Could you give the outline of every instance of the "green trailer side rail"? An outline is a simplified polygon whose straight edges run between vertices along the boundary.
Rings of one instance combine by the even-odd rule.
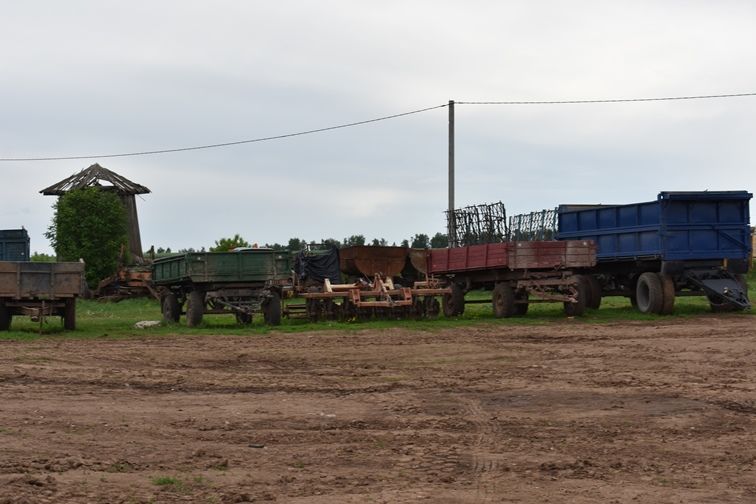
[[[262,313],[267,323],[274,325],[280,324],[282,291],[292,286],[291,258],[287,251],[275,251],[268,249],[253,249],[236,252],[187,253],[158,259],[153,263],[153,282],[159,288],[163,316],[166,321],[178,322],[181,315],[186,315],[187,326],[198,326],[205,314],[234,314],[238,322],[244,324],[251,323],[254,313]]]

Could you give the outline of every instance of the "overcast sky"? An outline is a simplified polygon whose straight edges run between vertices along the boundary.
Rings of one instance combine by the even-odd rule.
[[[448,101],[597,99],[756,92],[756,3],[749,1],[378,1],[89,1],[55,1],[5,2],[0,20],[0,157],[91,155],[182,147],[263,137],[342,124],[442,104]],[[126,158],[0,163],[0,229],[27,227],[35,251],[51,252],[43,233],[51,221],[53,200],[38,191],[96,162],[153,190],[137,201],[144,247],[210,247],[216,239],[238,233],[253,243],[286,243],[292,236],[309,240],[358,234],[399,242],[415,233],[444,231],[447,196],[447,108],[388,121],[302,137],[201,151]],[[504,106],[458,105],[456,112],[457,206],[503,200],[510,215],[568,203],[627,203],[651,200],[662,190],[755,190],[756,181],[756,97],[725,99],[621,104]]]

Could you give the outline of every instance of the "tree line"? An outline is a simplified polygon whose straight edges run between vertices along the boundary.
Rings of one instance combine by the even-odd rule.
[[[332,238],[328,238],[317,241],[313,240],[309,241],[301,238],[290,238],[286,244],[274,243],[251,243],[244,238],[240,234],[236,234],[232,237],[226,237],[216,240],[214,245],[206,251],[213,252],[229,251],[240,248],[250,248],[259,247],[280,250],[298,251],[310,247],[319,247],[334,246],[338,248],[350,246],[398,246],[416,248],[443,248],[448,246],[448,238],[446,234],[438,232],[432,237],[424,233],[419,233],[403,240],[399,244],[395,242],[389,243],[385,238],[374,238],[370,241],[362,234],[347,236],[342,241]],[[193,248],[173,250],[169,247],[159,247],[144,254],[148,257],[153,253],[157,256],[161,256],[176,253],[206,252],[205,246],[198,250]]]

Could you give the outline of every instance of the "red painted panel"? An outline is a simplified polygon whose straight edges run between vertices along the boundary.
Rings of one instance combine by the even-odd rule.
[[[489,269],[554,269],[576,267],[589,267],[595,265],[596,247],[592,241],[574,240],[576,241],[538,241],[488,244],[445,249],[431,249],[430,254],[429,274],[437,274]]]

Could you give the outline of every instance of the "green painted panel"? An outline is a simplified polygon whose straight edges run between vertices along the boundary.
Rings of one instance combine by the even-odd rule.
[[[237,252],[190,253],[158,259],[153,263],[153,281],[158,284],[168,284],[186,281],[197,283],[264,282],[271,280],[283,280],[289,278],[291,269],[290,260],[288,252],[280,252],[269,250],[248,250]]]

